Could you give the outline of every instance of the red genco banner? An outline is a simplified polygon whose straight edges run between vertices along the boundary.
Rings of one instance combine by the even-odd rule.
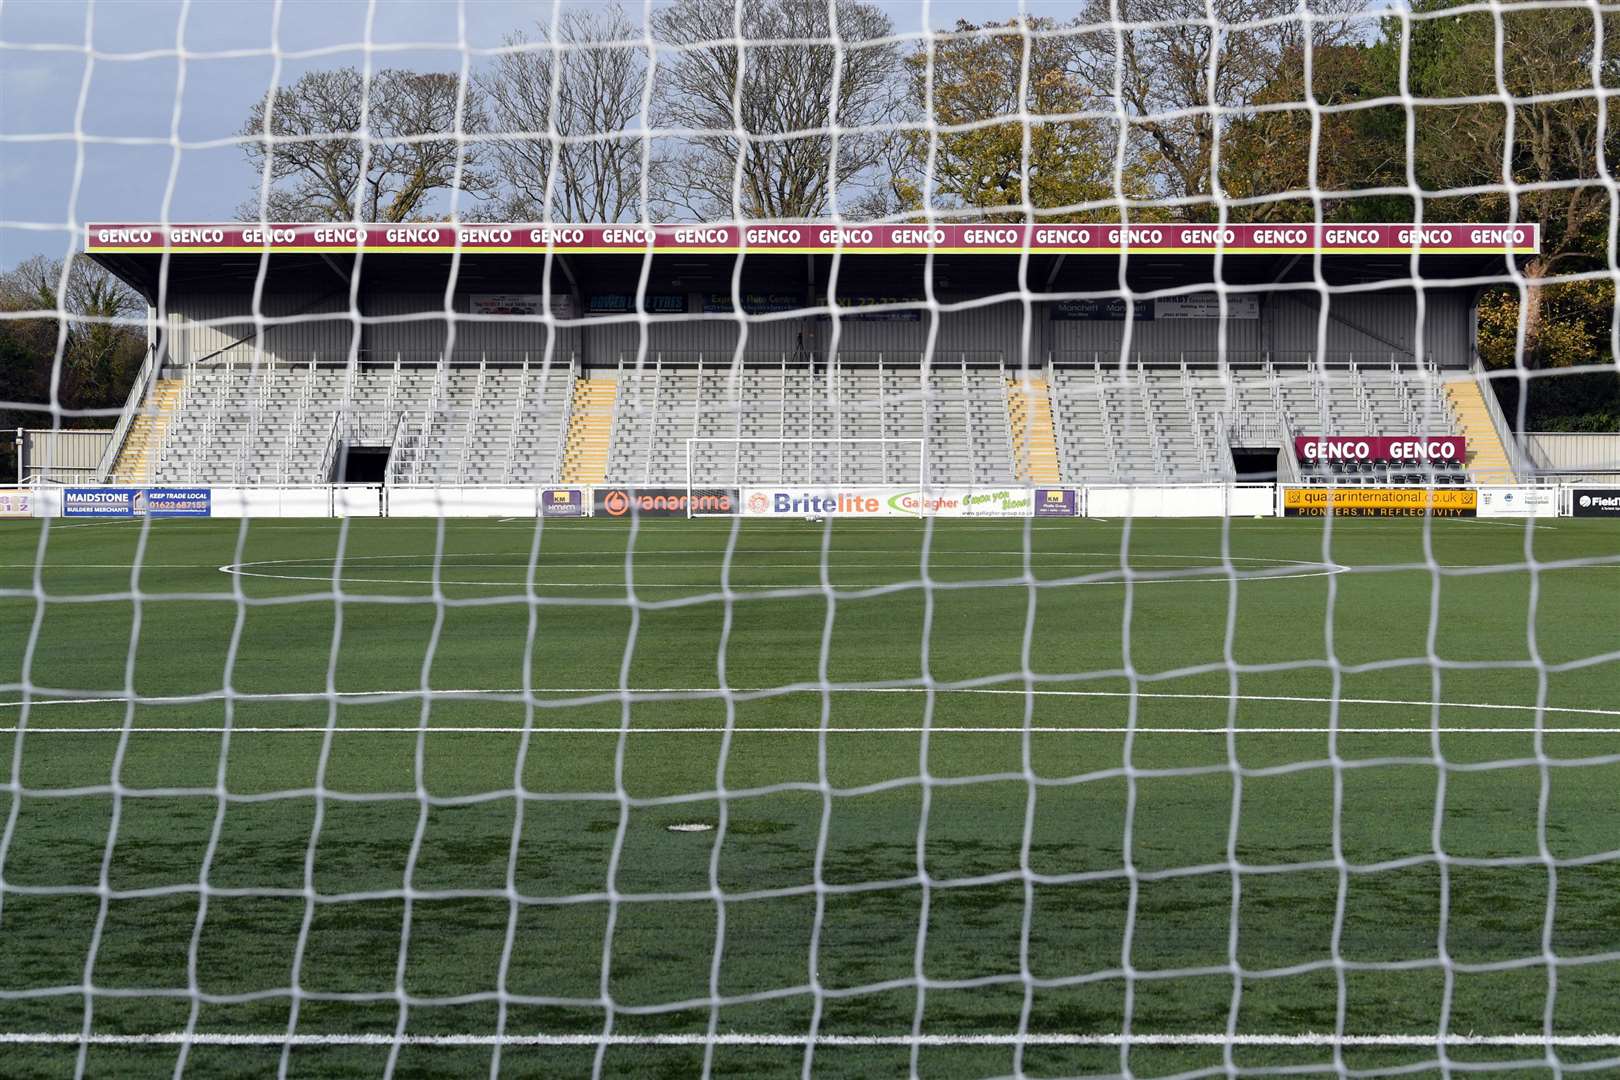
[[[1336,461],[1417,463],[1426,462],[1458,462],[1466,460],[1466,439],[1462,436],[1409,436],[1304,436],[1295,438],[1296,458],[1302,462],[1332,462]]]
[[[1133,226],[1065,224],[835,225],[811,223],[747,226],[732,224],[633,226],[612,225],[450,224],[368,225],[328,224],[146,224],[89,224],[85,250],[94,253],[306,253],[371,251],[389,253],[697,253],[996,253],[1113,254],[1121,252],[1264,254],[1410,254],[1536,254],[1540,249],[1538,225],[1427,225],[1151,225]]]

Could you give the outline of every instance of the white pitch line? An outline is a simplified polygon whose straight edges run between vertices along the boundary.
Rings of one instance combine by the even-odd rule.
[[[116,1034],[65,1032],[0,1032],[0,1044],[129,1046],[142,1045],[345,1047],[478,1047],[511,1046],[575,1047],[619,1046],[626,1047],[747,1046],[898,1047],[1050,1046],[1293,1047],[1439,1048],[1478,1047],[1523,1048],[1620,1048],[1620,1034],[1541,1035],[1407,1034],[1336,1035],[1332,1033],[1269,1034],[1181,1033],[1023,1033],[861,1035],[724,1032],[713,1034],[597,1034],[547,1033],[491,1035],[467,1034],[428,1035],[165,1032]]]
[[[1115,726],[1037,726],[1027,729],[1034,734],[1205,734],[1209,735],[1284,734],[1461,734],[1620,734],[1620,727],[1557,727],[1341,726],[1337,728],[1298,726],[1215,727]],[[791,733],[855,734],[859,733],[1024,734],[1025,728],[1014,726],[917,725],[809,726],[736,725],[728,729],[722,726],[634,726],[627,729],[607,726],[553,726],[537,724],[530,729],[534,734],[652,734]],[[521,734],[525,728],[515,725],[392,725],[342,725],[329,729],[336,733]],[[157,726],[135,725],[127,729],[130,734],[226,733],[237,734],[322,734],[329,730],[325,725],[237,726]],[[0,726],[0,736],[24,731],[28,735],[49,734],[124,733],[123,726],[35,727]]]
[[[1568,707],[1479,702],[1463,702],[1283,695],[1003,688],[981,687],[933,687],[931,693],[1057,697],[1275,702],[1293,704],[1324,704],[1463,709],[1620,717],[1620,708]],[[629,688],[611,687],[538,687],[530,691],[538,701],[550,695],[711,695],[719,698],[722,694],[788,696],[795,694],[923,694],[931,690],[922,686],[732,687],[649,687]],[[325,701],[335,698],[395,697],[404,700],[421,700],[421,687],[398,689],[285,692],[233,692],[228,696],[235,701]],[[429,696],[442,700],[503,696],[519,698],[526,693],[522,688],[429,690]],[[211,691],[200,694],[135,696],[141,705],[201,704],[226,698],[223,692]],[[32,707],[96,704],[128,704],[129,695],[85,697],[39,697],[27,703]],[[23,700],[0,701],[0,708],[22,708]]]

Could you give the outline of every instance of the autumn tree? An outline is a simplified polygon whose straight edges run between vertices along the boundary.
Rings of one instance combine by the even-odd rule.
[[[1282,55],[1276,75],[1253,96],[1253,111],[1224,125],[1220,145],[1222,188],[1230,202],[1229,219],[1240,221],[1314,221],[1319,200],[1327,221],[1381,221],[1410,219],[1412,210],[1409,197],[1359,193],[1406,184],[1405,110],[1397,105],[1362,105],[1398,93],[1398,80],[1376,49],[1359,43],[1313,48],[1291,47]]]
[[[1089,84],[1111,95],[1117,82],[1120,106],[1127,115],[1131,145],[1152,177],[1155,195],[1190,221],[1212,219],[1218,199],[1214,172],[1222,109],[1241,110],[1253,105],[1267,87],[1275,84],[1290,50],[1343,44],[1354,36],[1355,28],[1344,16],[1356,10],[1362,0],[1322,0],[1311,5],[1317,16],[1306,29],[1294,0],[1088,0],[1072,42],[1077,69]]]
[[[1554,275],[1604,267],[1610,223],[1610,185],[1603,172],[1620,152],[1620,136],[1612,120],[1604,124],[1601,99],[1620,86],[1620,21],[1608,12],[1517,3],[1499,8],[1500,38],[1493,12],[1444,13],[1449,5],[1427,0],[1414,5],[1414,13],[1431,17],[1411,20],[1408,81],[1411,92],[1423,102],[1414,108],[1415,168],[1423,188],[1434,193],[1473,188],[1464,195],[1438,199],[1435,208],[1441,214],[1475,220],[1519,220],[1541,225],[1541,252],[1524,265],[1527,286],[1519,316],[1524,322],[1524,361],[1528,366],[1562,365],[1581,355],[1545,317],[1549,292],[1560,287],[1545,280]],[[1398,22],[1390,22],[1382,47],[1398,61]],[[1496,100],[1498,68],[1510,101]]]
[[[442,214],[435,201],[446,194],[461,217],[495,190],[487,140],[472,138],[488,130],[482,90],[453,74],[384,69],[368,77],[353,67],[311,71],[254,106],[240,132],[244,153],[262,179],[260,191],[237,210],[244,220],[403,222]]]
[[[1108,103],[1078,76],[1071,49],[1051,18],[1025,17],[981,26],[961,19],[949,33],[935,36],[932,49],[920,47],[908,57],[909,105],[922,122],[907,132],[908,168],[897,191],[905,208],[920,207],[928,192],[938,205],[987,208],[995,217],[1024,218],[1026,205],[1036,211],[1069,208],[1115,197],[1116,130],[1111,123],[1075,115],[1108,110]],[[1136,167],[1130,163],[1120,178],[1127,192],[1140,192]],[[1042,218],[1077,216],[1074,210]]]
[[[849,209],[880,177],[872,175],[894,137],[883,127],[894,117],[901,90],[901,61],[890,19],[875,5],[854,0],[761,0],[737,6],[731,0],[678,0],[651,13],[656,40],[679,49],[661,54],[655,78],[655,122],[675,144],[662,194],[672,211],[707,219],[728,218],[804,219]]]

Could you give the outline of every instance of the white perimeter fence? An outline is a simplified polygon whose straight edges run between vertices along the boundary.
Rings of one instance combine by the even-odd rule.
[[[139,517],[291,518],[384,517],[584,518],[741,516],[792,519],[835,517],[1063,518],[1246,517],[1446,517],[1521,518],[1567,516],[1620,519],[1620,489],[1577,485],[1458,486],[1452,487],[1243,484],[961,487],[957,486],[887,486],[641,487],[621,485],[354,485],[78,487],[37,483],[0,489],[0,519],[40,517],[106,521]]]

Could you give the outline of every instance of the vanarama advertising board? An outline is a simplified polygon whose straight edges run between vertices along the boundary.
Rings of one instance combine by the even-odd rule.
[[[1286,487],[1283,492],[1283,516],[1288,517],[1319,517],[1331,515],[1342,517],[1476,517],[1479,496],[1473,488],[1334,488]]]

